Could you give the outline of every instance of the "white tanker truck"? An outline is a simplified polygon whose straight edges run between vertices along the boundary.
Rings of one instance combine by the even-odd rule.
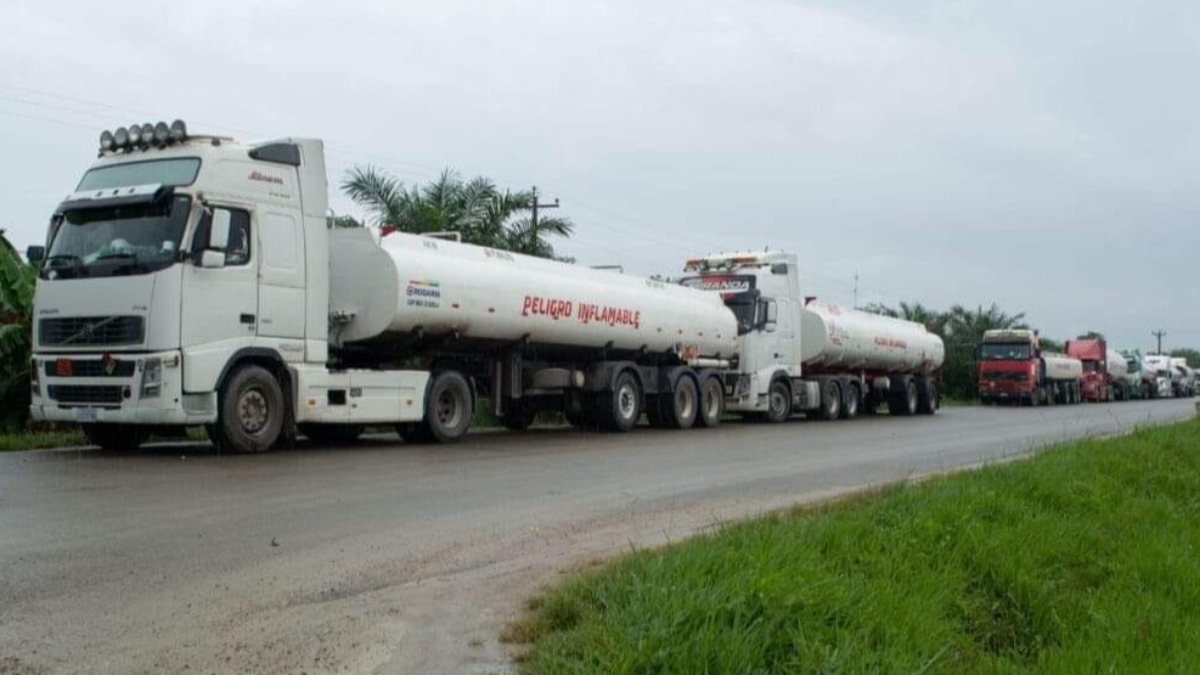
[[[936,409],[934,372],[941,362],[941,344],[892,322],[871,329],[869,315],[802,306],[795,259],[743,261],[755,291],[728,306],[719,295],[431,237],[392,234],[379,241],[370,230],[329,230],[323,146],[318,140],[292,138],[248,145],[217,137],[190,137],[178,122],[118,129],[101,135],[101,155],[51,219],[45,247],[31,247],[29,258],[41,261],[35,301],[32,415],[36,420],[80,422],[90,440],[106,448],[135,447],[154,429],[204,424],[218,446],[241,452],[265,451],[297,429],[316,440],[352,440],[366,425],[393,424],[406,440],[453,442],[468,432],[477,400],[485,396],[506,427],[523,430],[540,410],[561,410],[572,424],[626,431],[645,413],[653,425],[680,428],[717,425],[726,407],[779,420],[827,401],[825,416],[852,416],[860,393],[869,408],[885,398],[896,413]],[[809,317],[823,317],[825,341],[814,350],[803,346]],[[812,376],[800,374],[806,361],[815,364]]]

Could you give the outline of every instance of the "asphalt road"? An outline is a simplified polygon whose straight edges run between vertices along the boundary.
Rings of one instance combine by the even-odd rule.
[[[675,432],[642,429],[620,436],[547,429],[524,435],[480,432],[458,446],[406,446],[384,437],[337,449],[307,446],[260,456],[218,456],[207,445],[162,445],[120,455],[88,449],[0,454],[0,675],[52,672],[378,672],[383,673],[504,672],[509,650],[496,636],[530,594],[568,569],[633,546],[656,545],[735,518],[852,488],[1014,456],[1062,439],[1122,432],[1138,424],[1169,421],[1195,413],[1193,401],[1166,401],[1031,409],[947,408],[935,417],[862,419],[843,423],[729,424],[714,430]]]

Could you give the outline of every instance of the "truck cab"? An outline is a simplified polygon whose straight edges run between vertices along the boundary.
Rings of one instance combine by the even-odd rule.
[[[136,447],[152,428],[204,425],[238,450],[255,450],[272,443],[294,423],[296,365],[327,363],[329,338],[326,177],[321,141],[290,138],[244,145],[227,138],[190,135],[182,121],[127,127],[102,134],[99,157],[52,215],[44,247],[32,247],[28,257],[41,263],[35,297],[32,414],[35,420],[80,422],[91,441],[106,447]],[[225,430],[214,426],[220,417],[239,421]]]

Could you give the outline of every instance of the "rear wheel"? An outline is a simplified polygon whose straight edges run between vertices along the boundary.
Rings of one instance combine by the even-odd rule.
[[[724,409],[724,386],[718,377],[709,377],[704,381],[700,391],[700,407],[697,420],[703,427],[714,427],[720,424]]]
[[[254,453],[266,451],[273,447],[279,438],[287,415],[282,390],[278,381],[270,371],[258,365],[246,365],[237,369],[226,381],[221,390],[218,421],[215,429],[218,447],[240,453]]]
[[[669,401],[670,407],[666,410],[669,414],[668,422],[671,427],[679,429],[690,429],[695,423],[699,412],[699,392],[695,379],[689,375],[683,375],[677,380],[674,391],[670,395]]]
[[[842,407],[842,394],[840,385],[835,379],[828,379],[822,384],[821,391],[821,406],[819,412],[820,419],[828,421],[838,419],[841,413]]]
[[[903,416],[910,416],[916,414],[918,403],[918,392],[916,383],[911,376],[905,376],[896,380],[891,389],[888,402],[889,414]]]
[[[98,424],[90,423],[81,425],[83,433],[90,443],[99,447],[106,451],[135,450],[146,440],[147,435],[141,426],[126,424]]]
[[[940,397],[937,382],[930,378],[922,378],[918,390],[918,403],[917,412],[927,415],[935,414],[940,406]]]
[[[641,414],[642,394],[641,388],[637,380],[631,372],[625,371],[617,376],[612,389],[608,397],[608,404],[603,413],[603,425],[607,430],[619,432],[626,432],[633,428]]]
[[[860,407],[861,397],[859,385],[851,381],[845,388],[842,405],[841,418],[846,419],[851,419],[857,416]]]
[[[777,379],[770,385],[768,393],[768,409],[765,417],[766,421],[773,423],[785,422],[791,414],[791,396],[789,386],[781,379]]]
[[[470,386],[465,378],[456,371],[444,371],[434,376],[426,403],[426,414],[424,423],[432,440],[442,443],[451,443],[459,441],[467,433],[473,417],[473,396]]]
[[[363,425],[341,424],[302,424],[298,426],[300,432],[313,442],[320,444],[342,444],[355,442],[364,431]]]

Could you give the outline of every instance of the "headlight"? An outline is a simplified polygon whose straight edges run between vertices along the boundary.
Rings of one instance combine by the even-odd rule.
[[[142,397],[154,397],[161,394],[162,376],[162,364],[161,359],[147,359],[143,362],[142,375]]]

